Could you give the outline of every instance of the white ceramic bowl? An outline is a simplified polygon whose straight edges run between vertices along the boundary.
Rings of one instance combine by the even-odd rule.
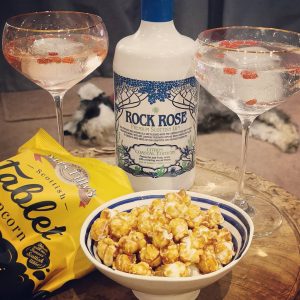
[[[176,191],[164,190],[157,190],[155,191],[147,191],[134,193],[114,199],[100,206],[89,215],[83,224],[81,229],[80,240],[81,246],[88,259],[94,264],[97,269],[105,275],[118,283],[131,289],[138,299],[149,300],[191,300],[196,298],[201,289],[215,282],[227,274],[240,260],[246,253],[250,246],[253,236],[254,229],[252,221],[248,215],[242,210],[233,204],[215,197],[192,192],[188,192],[192,199],[193,203],[199,205],[202,209],[206,209],[213,205],[218,205],[225,220],[222,226],[228,228],[232,234],[234,247],[236,253],[232,261],[227,265],[221,269],[208,274],[189,277],[182,277],[178,278],[135,275],[119,271],[106,266],[101,262],[96,253],[96,248],[94,242],[90,237],[90,230],[93,223],[99,216],[101,212],[104,208],[117,209],[120,211],[128,211],[135,207],[150,204],[154,198],[163,198],[166,193]]]

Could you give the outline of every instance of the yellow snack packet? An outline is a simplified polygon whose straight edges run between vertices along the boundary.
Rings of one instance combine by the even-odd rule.
[[[79,240],[81,225],[89,213],[104,202],[133,191],[126,175],[122,170],[94,158],[82,158],[73,156],[60,145],[41,128],[35,136],[19,148],[17,155],[0,163],[0,299],[27,299],[43,296],[58,288],[68,281],[83,276],[93,269],[81,250]]]

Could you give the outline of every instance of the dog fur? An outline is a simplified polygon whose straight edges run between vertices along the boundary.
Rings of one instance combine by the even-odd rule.
[[[78,92],[81,99],[80,105],[69,122],[65,124],[64,129],[65,135],[74,135],[79,143],[88,146],[113,146],[115,142],[114,119],[114,107],[112,99],[100,89],[91,83],[87,83],[80,88]],[[257,117],[250,129],[250,136],[277,146],[282,152],[292,153],[297,151],[300,142],[299,133],[295,124],[291,122],[289,116],[280,110],[275,108]],[[241,133],[241,124],[236,114],[230,110],[202,88],[199,93],[198,130],[198,134],[212,132],[216,130],[230,130]]]
[[[73,135],[79,143],[88,146],[101,146],[101,147],[114,145],[115,141],[114,118],[114,106],[109,96],[108,96],[100,89],[91,83],[87,83],[79,89],[78,93],[81,99],[80,104],[78,108],[73,115],[71,120],[64,125],[64,135]]]

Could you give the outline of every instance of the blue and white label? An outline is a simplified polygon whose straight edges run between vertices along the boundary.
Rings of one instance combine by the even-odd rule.
[[[195,142],[197,134],[197,86],[195,78],[191,77],[186,79],[173,81],[147,81],[127,78],[114,73],[115,101],[116,135],[116,140],[117,160],[118,166],[127,172],[135,176],[145,176],[154,178],[163,177],[172,177],[180,175],[191,170],[195,164]]]

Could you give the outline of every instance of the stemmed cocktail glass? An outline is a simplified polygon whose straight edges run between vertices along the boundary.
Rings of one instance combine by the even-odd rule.
[[[29,79],[50,93],[54,99],[56,110],[59,139],[59,141],[63,146],[63,129],[62,102],[65,92],[84,78],[94,70],[101,65],[107,54],[108,46],[108,40],[106,28],[100,17],[92,14],[69,11],[47,11],[24,14],[12,17],[5,24],[2,41],[3,51],[5,57],[8,63]]]
[[[195,57],[195,75],[201,86],[226,106],[238,115],[242,126],[242,147],[237,190],[231,200],[252,216],[255,227],[255,236],[265,236],[270,234],[281,225],[281,215],[275,206],[270,202],[256,195],[245,195],[244,190],[244,179],[246,164],[246,156],[249,130],[256,117],[270,109],[277,106],[299,91],[300,87],[299,81],[300,77],[300,34],[293,32],[278,29],[241,26],[239,27],[227,27],[208,30],[201,32],[197,40],[198,47]]]

